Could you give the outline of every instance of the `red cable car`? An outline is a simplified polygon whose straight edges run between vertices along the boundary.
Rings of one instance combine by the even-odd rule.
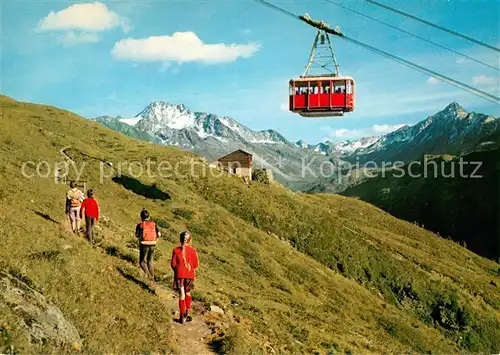
[[[345,113],[354,111],[355,105],[355,82],[353,78],[346,76],[340,76],[339,69],[332,47],[330,39],[324,28],[330,28],[325,22],[320,22],[316,25],[324,29],[319,29],[315,38],[305,73],[300,77],[289,81],[289,110],[306,118],[317,118],[341,116]],[[328,72],[328,74],[316,75],[309,75],[313,66],[319,67],[324,72]],[[304,18],[306,22],[314,23],[307,14]],[[339,29],[334,31],[342,35]]]
[[[317,118],[337,116],[342,116],[346,112],[350,112],[354,111],[354,90],[355,82],[351,77],[331,76],[309,76],[290,80],[290,88],[289,103],[290,111],[297,113],[304,117],[311,118]]]

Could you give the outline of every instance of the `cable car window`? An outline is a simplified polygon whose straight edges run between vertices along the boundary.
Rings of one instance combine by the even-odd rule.
[[[326,94],[330,93],[330,82],[328,81],[324,81],[322,82],[321,93]]]
[[[346,93],[348,94],[352,94],[352,83],[351,81],[347,81],[346,89]]]
[[[307,82],[295,82],[295,94],[298,95],[303,95],[307,93]]]
[[[312,94],[318,94],[319,92],[318,83],[316,82],[310,82],[309,93]]]
[[[338,81],[334,83],[334,92],[337,93],[345,93],[346,89],[345,81]]]

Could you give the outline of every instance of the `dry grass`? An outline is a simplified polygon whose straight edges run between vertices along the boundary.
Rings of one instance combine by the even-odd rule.
[[[40,287],[43,293],[58,306],[79,331],[85,341],[84,350],[91,352],[169,351],[174,347],[169,338],[169,318],[158,299],[132,279],[144,280],[136,266],[137,251],[133,247],[133,232],[140,210],[147,207],[163,228],[164,238],[158,247],[160,256],[156,263],[158,275],[166,285],[170,283],[169,257],[179,232],[187,227],[192,231],[202,264],[196,286],[196,298],[223,307],[231,320],[230,328],[217,344],[230,353],[279,352],[287,353],[326,352],[386,353],[391,352],[429,352],[450,353],[464,349],[475,352],[494,352],[500,348],[500,292],[490,282],[500,285],[499,265],[411,224],[398,220],[366,203],[340,196],[295,194],[281,187],[254,184],[248,187],[239,179],[227,177],[196,178],[180,172],[168,180],[142,177],[124,187],[108,178],[99,183],[99,160],[111,161],[115,167],[120,162],[144,161],[148,158],[175,163],[197,157],[176,149],[151,145],[128,138],[64,111],[48,107],[19,103],[2,98],[2,141],[0,147],[0,222],[3,246],[0,252],[3,268],[19,270]],[[64,219],[63,197],[66,187],[44,178],[27,179],[21,176],[21,162],[43,160],[53,163],[62,160],[58,150],[71,145],[71,156],[77,163],[86,162],[85,177],[95,189],[107,221],[103,220],[97,238],[103,248],[91,248],[87,243],[64,232],[60,225],[40,216],[45,215],[56,222]],[[7,314],[1,321],[9,327],[10,344],[24,352],[39,351],[26,342]],[[437,320],[447,316],[452,318],[463,310],[468,316],[455,330],[453,323]],[[152,187],[170,195],[166,200],[146,198]],[[35,255],[58,255],[53,258],[30,257]]]

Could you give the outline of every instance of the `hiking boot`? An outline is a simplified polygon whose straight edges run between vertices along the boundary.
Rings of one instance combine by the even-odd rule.
[[[187,322],[191,322],[192,320],[192,316],[187,314],[186,313],[185,320]]]
[[[157,286],[155,281],[154,278],[149,278],[149,281],[150,287],[154,288],[153,289],[157,287],[155,286]]]
[[[179,320],[180,325],[181,324],[184,324],[186,319],[185,318],[184,316],[181,316]]]

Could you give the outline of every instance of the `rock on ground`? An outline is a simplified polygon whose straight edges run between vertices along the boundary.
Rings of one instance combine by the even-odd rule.
[[[213,305],[210,306],[210,311],[214,313],[224,314],[224,310],[221,308],[217,306]]]
[[[19,318],[19,324],[26,329],[32,343],[43,345],[48,342],[56,346],[70,346],[76,349],[81,347],[82,341],[77,330],[71,323],[67,321],[58,307],[48,302],[43,295],[18,278],[6,272],[0,270],[0,301],[8,306],[13,314]]]

